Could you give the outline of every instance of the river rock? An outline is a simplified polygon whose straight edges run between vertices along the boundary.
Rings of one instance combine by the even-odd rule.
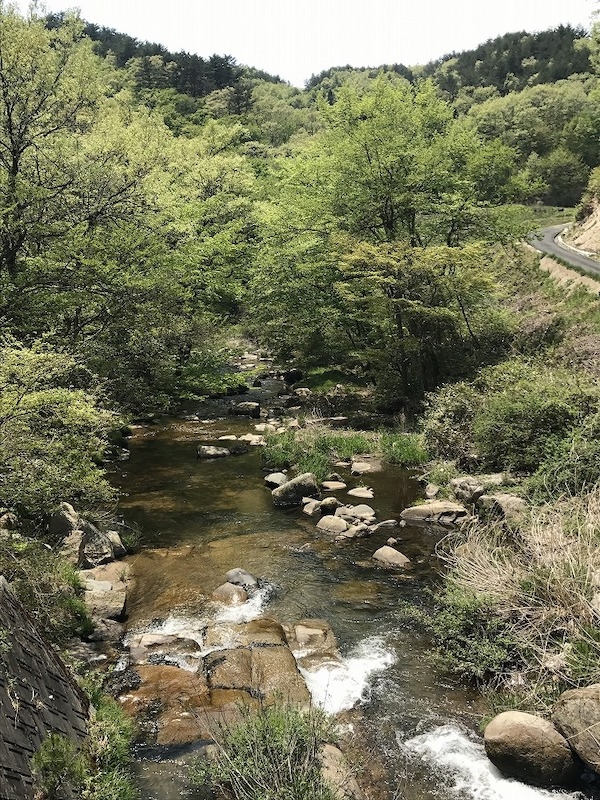
[[[245,648],[234,648],[236,649],[219,650],[209,653],[205,658],[205,669],[209,687],[224,689],[240,689],[251,693],[253,685],[252,666],[252,652]]]
[[[282,373],[282,377],[286,384],[290,385],[296,383],[302,379],[303,373],[300,369],[296,368],[292,368]]]
[[[313,516],[320,513],[321,501],[315,500],[311,500],[303,505],[303,513],[309,516]]]
[[[254,429],[260,434],[271,433],[275,433],[277,430],[277,426],[272,422],[268,421],[264,423],[259,423],[254,425]]]
[[[432,499],[436,498],[440,491],[440,486],[436,484],[431,483],[427,483],[425,490],[425,495],[427,499]]]
[[[353,460],[351,466],[351,473],[355,476],[370,472],[382,471],[382,463],[380,459],[375,458],[365,459],[361,460]]]
[[[347,521],[338,516],[332,515],[327,515],[322,517],[317,524],[318,528],[327,532],[330,533],[340,534],[348,530],[350,526],[349,526]]]
[[[568,741],[571,747],[584,762],[595,772],[600,773],[600,684],[594,684],[584,688],[568,690],[560,696],[551,713],[551,719],[558,730]]]
[[[248,433],[239,437],[239,440],[247,442],[251,447],[258,446],[264,446],[266,443],[264,436],[256,434]]]
[[[394,519],[390,519],[379,522],[371,527],[371,532],[376,533],[380,531],[394,528],[399,527],[398,521]]]
[[[248,599],[248,595],[245,589],[232,583],[226,582],[215,589],[212,594],[212,599],[219,602],[233,606],[244,604]]]
[[[146,632],[128,637],[129,653],[129,661],[131,665],[136,665],[154,663],[172,664],[188,671],[196,671],[202,663],[201,650],[197,642],[191,639],[174,635]]]
[[[281,472],[277,472],[275,473],[270,473],[269,475],[265,476],[264,480],[267,486],[272,489],[281,486],[288,481],[288,476]]]
[[[322,500],[320,504],[320,510],[322,515],[335,514],[337,508],[343,506],[337,498],[330,496]]]
[[[341,541],[345,539],[363,538],[372,534],[372,528],[366,524],[361,522],[350,526],[336,537],[336,541]]]
[[[227,448],[208,445],[200,445],[197,449],[197,459],[214,459],[226,457],[231,455],[231,451]]]
[[[446,525],[459,524],[470,519],[469,511],[463,506],[448,500],[433,500],[405,509],[400,515],[403,520],[410,524],[433,524]]]
[[[374,499],[374,492],[371,488],[365,487],[357,487],[348,491],[347,493],[349,496],[358,497],[364,499]]]
[[[304,497],[311,497],[315,499],[320,499],[320,490],[314,474],[310,473],[304,473],[292,479],[286,483],[272,491],[272,496],[274,505],[280,507],[286,507],[300,505]]]
[[[106,533],[102,532],[92,524],[84,521],[81,525],[82,536],[79,551],[78,564],[81,569],[89,569],[114,560],[114,552],[112,542]]]
[[[405,555],[389,546],[385,545],[377,550],[372,557],[374,560],[386,567],[401,568],[406,568],[410,566],[411,562]]]
[[[568,742],[556,729],[550,721],[532,714],[516,711],[507,711],[496,716],[487,726],[484,733],[484,742],[486,753],[494,765],[506,776],[540,787],[563,787],[570,786],[581,771]]]
[[[287,645],[276,647],[259,647],[252,649],[252,673],[257,695],[262,698],[268,705],[280,702],[288,703],[303,708],[310,708],[311,696],[299,671],[295,658]]]
[[[337,642],[331,626],[325,619],[301,619],[292,626],[292,636],[291,638],[292,646],[297,648],[332,652],[337,651]]]
[[[127,555],[127,551],[125,547],[122,542],[120,535],[117,530],[106,530],[106,535],[111,543],[113,548],[113,554],[115,559],[119,559]]]
[[[522,498],[508,493],[497,493],[495,494],[485,494],[480,497],[477,503],[478,508],[485,510],[491,515],[510,522],[517,522],[527,510],[527,504]]]
[[[348,763],[343,753],[336,746],[329,744],[324,744],[321,749],[319,756],[321,763],[322,774],[327,784],[333,789],[335,797],[341,800],[366,800],[366,797],[360,788],[354,776],[354,772]]]
[[[259,582],[255,576],[241,568],[235,568],[228,571],[225,577],[228,583],[251,591],[258,588]]]
[[[260,418],[260,405],[258,402],[246,401],[232,406],[229,410],[229,414],[240,416],[248,416],[252,418]]]
[[[71,504],[63,502],[55,512],[50,517],[48,525],[48,531],[51,537],[62,538],[66,538],[80,528],[80,517]]]
[[[347,488],[347,484],[342,481],[328,480],[322,482],[321,486],[324,491],[339,491]]]
[[[354,520],[361,520],[370,521],[375,519],[375,511],[369,506],[365,504],[360,504],[355,506],[341,506],[336,510],[335,515],[344,518],[348,518]]]
[[[4,512],[0,517],[0,532],[13,531],[17,529],[19,525],[19,521],[17,515],[11,512]]]
[[[458,500],[469,504],[474,503],[484,494],[485,490],[484,486],[477,477],[467,476],[462,476],[450,480],[450,487],[454,494]]]

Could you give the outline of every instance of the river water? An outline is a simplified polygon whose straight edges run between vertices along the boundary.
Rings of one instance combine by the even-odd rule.
[[[405,624],[400,608],[405,601],[427,606],[427,588],[436,578],[435,544],[444,532],[409,527],[381,532],[369,538],[336,543],[298,509],[283,511],[273,507],[269,490],[264,485],[259,446],[244,455],[209,461],[196,461],[196,444],[254,430],[251,422],[229,417],[215,420],[175,420],[137,429],[131,442],[130,457],[115,480],[122,492],[121,511],[127,521],[139,525],[143,533],[142,551],[129,558],[136,583],[128,603],[129,629],[184,633],[208,617],[235,622],[266,614],[286,624],[304,618],[326,618],[336,634],[344,661],[335,668],[318,670],[305,676],[314,701],[333,714],[357,707],[361,715],[344,718],[355,727],[356,742],[368,750],[369,779],[377,786],[376,796],[385,800],[537,800],[541,798],[574,798],[580,795],[546,792],[502,779],[486,759],[477,729],[482,711],[476,695],[448,677],[438,674],[426,658],[428,643]],[[200,798],[187,783],[185,765],[194,748],[140,751],[137,769],[144,800],[170,800],[181,797]],[[378,521],[397,516],[420,495],[420,486],[410,471],[389,467],[362,480],[374,489],[375,497],[367,502],[376,509]],[[232,567],[241,567],[262,578],[265,588],[246,605],[233,609],[219,608],[205,600]],[[369,557],[391,534],[399,539],[398,548],[412,560],[412,570],[398,574],[375,566]],[[336,468],[352,488],[361,482],[342,467]],[[341,502],[353,502],[344,492],[336,493]]]

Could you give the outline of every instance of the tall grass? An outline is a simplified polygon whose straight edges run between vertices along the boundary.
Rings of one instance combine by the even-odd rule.
[[[334,738],[333,725],[320,711],[314,709],[306,713],[286,705],[277,704],[257,711],[241,708],[242,720],[236,727],[222,726],[214,737],[216,745],[214,755],[208,760],[199,760],[192,766],[191,781],[198,787],[212,789],[236,800],[335,800],[335,794],[324,779],[320,754],[322,745]]]
[[[320,481],[326,477],[335,461],[346,461],[356,456],[369,454],[381,457],[384,461],[405,466],[413,466],[426,462],[428,455],[418,434],[379,432],[362,432],[351,430],[334,431],[321,425],[312,427],[267,436],[267,445],[263,453],[263,458],[270,466],[280,469],[296,466],[299,472],[313,472]]]
[[[547,694],[549,685],[561,689],[600,681],[600,487],[596,486],[587,496],[570,498],[532,510],[530,521],[514,531],[496,524],[477,525],[443,540],[438,551],[448,566],[447,585],[460,594],[484,600],[501,623],[499,627],[507,655],[503,671],[500,666],[494,682],[507,686],[514,680],[513,670],[517,669],[529,695],[529,704],[539,706],[539,690]],[[472,623],[467,636],[475,648],[482,634],[481,628]]]

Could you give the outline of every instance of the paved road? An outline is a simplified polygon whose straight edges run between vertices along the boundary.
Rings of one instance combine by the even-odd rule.
[[[529,239],[532,246],[539,251],[547,254],[557,256],[564,262],[595,275],[600,275],[600,262],[592,259],[557,242],[556,238],[563,230],[567,226],[563,224],[543,229],[537,234],[532,234]]]

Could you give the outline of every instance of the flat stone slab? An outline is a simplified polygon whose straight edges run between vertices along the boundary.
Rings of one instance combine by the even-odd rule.
[[[267,486],[272,489],[278,487],[282,485],[288,481],[288,476],[281,472],[275,472],[265,476],[264,480]]]
[[[363,460],[357,460],[352,462],[351,467],[351,473],[354,475],[359,475],[370,472],[377,472],[382,470],[382,463],[380,459],[376,458],[369,459],[363,458]]]
[[[403,520],[410,524],[437,524],[444,525],[461,523],[470,519],[470,514],[464,506],[447,500],[435,500],[407,508],[400,515]]]
[[[371,488],[363,487],[357,487],[350,490],[346,493],[350,496],[356,497],[364,499],[374,499],[374,492]]]
[[[323,481],[321,486],[324,491],[338,491],[347,488],[347,484],[342,481]]]

